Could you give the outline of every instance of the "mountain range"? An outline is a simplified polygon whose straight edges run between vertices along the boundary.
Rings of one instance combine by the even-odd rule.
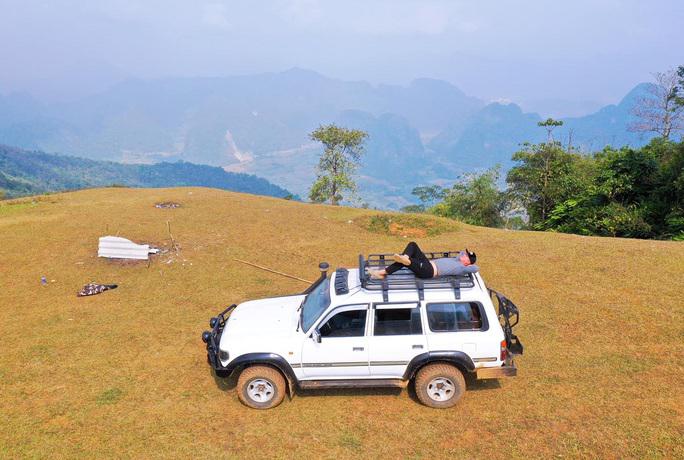
[[[367,130],[369,137],[359,173],[360,200],[379,207],[396,208],[410,202],[410,190],[416,185],[453,182],[459,174],[500,164],[509,168],[511,154],[524,142],[540,142],[547,134],[536,125],[543,117],[534,113],[526,113],[515,103],[488,102],[469,96],[450,83],[431,79],[417,79],[406,86],[390,85],[332,79],[312,71],[294,68],[286,72],[215,78],[171,78],[155,80],[127,80],[102,93],[67,103],[45,104],[25,94],[0,95],[0,143],[24,148],[75,155],[92,159],[145,164],[180,161],[217,166],[229,171],[256,174],[304,196],[313,180],[320,146],[311,142],[307,135],[319,125],[334,122],[347,127]],[[628,131],[633,103],[649,86],[643,84],[637,86],[620,102],[583,117],[563,119],[565,125],[553,132],[556,138],[587,151],[599,149],[606,145],[643,145],[650,137]]]

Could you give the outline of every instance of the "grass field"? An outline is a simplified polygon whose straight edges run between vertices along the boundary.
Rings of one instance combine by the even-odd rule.
[[[326,260],[333,266],[355,266],[359,253],[399,251],[406,242],[407,225],[369,225],[377,211],[312,205],[207,189],[108,189],[92,190],[0,203],[0,458],[46,457],[59,458],[161,458],[352,457],[375,458],[684,457],[684,300],[684,244],[488,229],[441,221],[431,224],[431,235],[416,239],[426,250],[457,249],[466,246],[477,251],[483,277],[492,286],[507,294],[521,308],[521,322],[515,330],[526,347],[515,379],[472,383],[458,407],[442,411],[422,407],[409,390],[379,390],[306,392],[270,411],[254,411],[239,404],[232,382],[213,377],[200,336],[210,317],[231,302],[302,291],[306,285],[237,263],[232,258],[245,259],[308,279],[317,277],[317,262]],[[150,263],[118,263],[96,258],[98,237],[109,233],[170,248],[167,220],[181,251],[158,256]],[[90,281],[119,284],[119,288],[93,297],[76,298],[79,288]],[[181,209],[155,209],[153,204],[162,201],[180,201]]]

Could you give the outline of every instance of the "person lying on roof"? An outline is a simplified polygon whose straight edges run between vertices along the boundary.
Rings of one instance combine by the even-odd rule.
[[[448,258],[440,258],[429,260],[415,242],[410,242],[401,254],[394,254],[393,259],[395,262],[384,269],[369,269],[369,273],[373,279],[382,279],[406,266],[410,270],[419,278],[434,278],[439,276],[458,275],[477,272],[480,268],[475,264],[476,258],[476,254],[467,248],[459,253],[458,257]]]

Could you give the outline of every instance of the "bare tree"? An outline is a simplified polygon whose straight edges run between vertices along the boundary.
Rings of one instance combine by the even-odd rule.
[[[676,68],[653,74],[655,83],[650,86],[646,95],[638,98],[631,112],[639,119],[629,126],[629,130],[635,132],[653,132],[668,140],[672,133],[684,131],[684,104],[682,104],[682,82]]]

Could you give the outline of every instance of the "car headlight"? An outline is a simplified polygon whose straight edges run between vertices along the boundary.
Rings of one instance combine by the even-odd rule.
[[[222,361],[228,361],[229,359],[229,354],[227,351],[221,350],[219,352],[219,359]]]

